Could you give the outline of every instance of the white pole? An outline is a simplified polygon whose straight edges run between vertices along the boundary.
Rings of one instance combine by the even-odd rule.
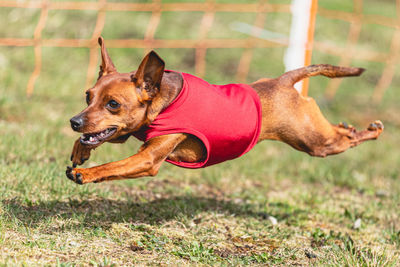
[[[306,58],[306,50],[308,43],[308,35],[311,17],[310,14],[311,10],[312,0],[293,0],[291,5],[292,19],[289,41],[288,47],[284,57],[284,62],[286,71],[288,71],[299,68],[304,66]],[[302,90],[302,85],[303,81],[301,81],[297,83],[296,82],[295,87],[300,94]]]

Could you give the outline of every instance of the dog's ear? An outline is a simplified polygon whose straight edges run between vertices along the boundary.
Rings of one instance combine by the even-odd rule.
[[[107,51],[104,43],[104,39],[102,37],[98,37],[98,42],[101,48],[101,52],[102,62],[100,66],[99,78],[107,74],[111,73],[116,72],[116,69]]]
[[[151,100],[159,93],[165,65],[164,61],[153,51],[152,51],[145,56],[136,72],[132,77],[132,81],[134,82],[139,100],[141,102],[143,102]]]

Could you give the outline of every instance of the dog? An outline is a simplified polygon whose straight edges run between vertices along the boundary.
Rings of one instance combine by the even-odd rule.
[[[87,108],[70,120],[72,129],[83,134],[75,142],[71,157],[72,167],[67,167],[66,176],[76,183],[81,184],[147,176],[155,176],[163,162],[167,161],[181,167],[192,168],[205,167],[238,157],[246,153],[257,143],[267,139],[281,141],[312,156],[321,157],[340,153],[367,140],[377,139],[384,129],[382,122],[378,121],[372,122],[366,130],[358,131],[352,126],[345,123],[334,125],[325,119],[314,99],[300,95],[293,87],[296,82],[311,76],[321,75],[331,78],[362,75],[363,68],[339,67],[326,64],[312,65],[287,72],[277,78],[264,78],[249,84],[212,85],[201,79],[189,74],[166,70],[164,61],[153,51],[146,55],[136,71],[129,73],[118,73],[106,49],[103,38],[99,37],[102,61],[98,79],[94,86],[86,91]],[[137,153],[125,159],[89,168],[75,168],[89,159],[91,151],[105,142],[116,143],[124,143],[131,135],[145,142]]]

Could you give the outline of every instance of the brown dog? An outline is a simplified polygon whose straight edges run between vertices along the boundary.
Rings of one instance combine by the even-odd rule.
[[[71,119],[71,128],[84,134],[75,142],[71,157],[73,168],[67,167],[66,176],[78,184],[156,175],[162,163],[167,160],[183,166],[207,166],[199,164],[208,159],[210,153],[207,145],[201,135],[185,132],[171,132],[168,128],[166,132],[145,140],[138,153],[126,159],[90,168],[74,168],[89,158],[91,150],[105,142],[124,143],[132,134],[137,137],[147,129],[151,128],[180,94],[185,82],[183,74],[164,70],[164,63],[155,52],[151,52],[144,58],[137,71],[129,73],[118,73],[107,52],[102,37],[98,40],[101,47],[102,62],[98,79],[94,87],[86,91],[88,107]],[[253,143],[268,139],[283,141],[298,150],[303,151],[313,156],[323,157],[334,154],[340,153],[365,141],[377,138],[383,130],[383,125],[379,120],[369,125],[368,130],[358,131],[344,123],[332,125],[324,118],[313,98],[301,96],[292,86],[297,82],[309,76],[323,75],[331,78],[360,75],[364,69],[356,68],[339,67],[328,65],[313,65],[288,72],[275,79],[261,79],[249,85],[242,85],[244,89],[250,88],[257,97],[254,101],[260,104],[258,130]],[[220,150],[228,152],[243,143],[240,138],[234,141],[220,143]],[[237,112],[224,120],[236,124],[235,117],[240,115],[240,122],[248,123],[243,117],[243,113],[238,105]],[[181,114],[177,117],[184,121],[196,122],[192,114]],[[210,128],[215,128],[214,118],[210,118]],[[245,147],[233,157],[239,156],[247,151]],[[197,113],[202,114],[202,106],[201,110],[197,109]],[[248,150],[253,145],[247,145]]]

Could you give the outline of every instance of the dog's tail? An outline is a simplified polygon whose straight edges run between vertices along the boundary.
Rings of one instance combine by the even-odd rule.
[[[331,78],[358,76],[362,74],[366,70],[362,68],[348,67],[343,67],[335,66],[327,64],[318,64],[316,65],[309,65],[309,66],[293,70],[285,73],[279,77],[279,81],[289,86],[293,86],[297,82],[305,78],[314,76],[321,75]]]

